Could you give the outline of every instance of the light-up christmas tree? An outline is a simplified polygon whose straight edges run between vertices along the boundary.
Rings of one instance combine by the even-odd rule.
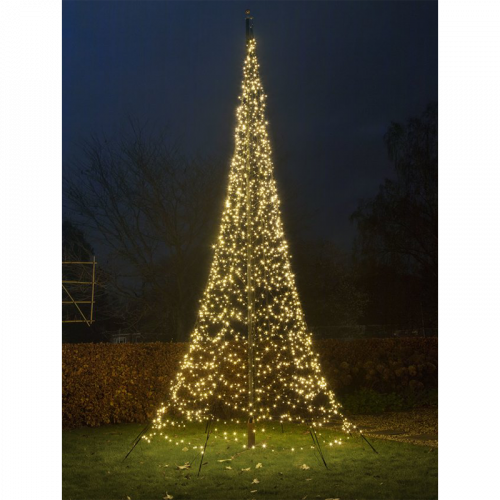
[[[158,411],[150,437],[179,417],[204,422],[221,415],[224,420],[245,420],[249,422],[249,447],[254,443],[253,422],[267,420],[290,421],[320,425],[338,418],[342,419],[344,430],[349,430],[350,424],[342,417],[338,405],[321,372],[317,354],[312,350],[312,337],[307,328],[290,263],[289,247],[285,239],[265,117],[266,97],[260,79],[252,21],[247,12],[246,26],[247,38],[243,81],[235,137],[235,150],[230,169],[228,189],[207,286],[201,299],[197,322],[191,336],[190,347],[172,384],[169,400]]]

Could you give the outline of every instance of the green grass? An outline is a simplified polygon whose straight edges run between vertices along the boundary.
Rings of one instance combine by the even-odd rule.
[[[124,424],[92,429],[86,428],[63,431],[63,499],[68,500],[127,500],[161,500],[167,493],[175,499],[225,500],[254,499],[322,499],[361,500],[365,499],[424,500],[437,498],[437,451],[425,447],[380,440],[371,440],[379,453],[375,455],[359,437],[349,439],[341,446],[322,444],[329,470],[324,467],[312,446],[312,441],[306,427],[287,425],[283,434],[278,426],[267,426],[265,433],[258,432],[256,449],[243,450],[245,426],[216,425],[218,431],[210,436],[201,474],[197,477],[200,449],[205,440],[204,425],[193,425],[167,433],[173,442],[157,437],[149,444],[142,440],[127,460],[123,461],[133,439],[142,429],[142,425]],[[322,430],[319,439],[327,443],[343,435],[332,431]],[[176,467],[196,458],[191,470],[177,470]],[[224,430],[234,439],[233,432],[238,431],[238,442],[223,439]],[[308,465],[310,470],[301,470],[302,463]],[[233,457],[230,462],[217,462]],[[259,479],[259,484],[252,484],[253,479]],[[262,468],[256,468],[257,463],[262,463]]]

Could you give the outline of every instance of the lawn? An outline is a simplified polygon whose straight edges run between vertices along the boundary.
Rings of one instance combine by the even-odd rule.
[[[167,433],[172,441],[157,437],[149,444],[143,440],[126,460],[122,461],[132,442],[143,426],[134,424],[122,424],[92,428],[83,428],[63,431],[63,500],[127,500],[161,500],[169,494],[175,500],[185,499],[216,500],[262,499],[289,500],[337,499],[344,500],[382,499],[406,500],[413,499],[425,500],[437,498],[437,450],[421,446],[370,439],[379,453],[375,454],[359,437],[350,438],[340,446],[328,444],[345,435],[329,430],[322,430],[319,438],[329,469],[324,468],[306,427],[286,425],[283,434],[279,426],[267,426],[265,433],[258,432],[256,449],[248,450],[243,449],[245,425],[213,425],[218,430],[210,436],[201,474],[197,476],[201,446],[205,443],[204,425],[190,425],[184,429],[174,429]],[[176,468],[196,459],[189,470]]]

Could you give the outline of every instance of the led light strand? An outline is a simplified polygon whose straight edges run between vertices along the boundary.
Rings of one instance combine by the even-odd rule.
[[[340,407],[321,372],[318,356],[312,349],[312,335],[307,329],[290,262],[291,257],[284,233],[265,117],[266,97],[260,80],[256,49],[256,40],[248,39],[240,104],[237,110],[237,125],[235,133],[235,151],[231,164],[226,198],[218,238],[214,246],[214,256],[206,288],[201,299],[196,326],[191,335],[190,347],[171,386],[169,400],[159,408],[153,429],[161,429],[178,422],[177,417],[190,421],[206,421],[215,412],[222,413],[227,421],[251,417],[258,421],[274,420],[307,423],[320,427],[335,418],[342,419],[344,432],[356,428],[341,414]],[[254,404],[250,405],[247,381],[248,363],[247,312],[247,251],[250,238],[252,242],[252,293],[255,302],[251,312],[254,331]],[[148,440],[158,432],[154,431],[144,438]]]

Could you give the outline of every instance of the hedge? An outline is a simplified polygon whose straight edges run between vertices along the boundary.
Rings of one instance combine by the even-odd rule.
[[[110,423],[133,422],[142,422],[152,417],[156,409],[167,396],[170,382],[189,344],[182,343],[90,344],[63,344],[62,387],[62,418],[64,427],[97,426]],[[316,341],[314,345],[320,357],[324,373],[333,389],[343,394],[357,390],[367,388],[382,392],[397,392],[407,390],[422,391],[437,387],[437,338],[406,338],[402,339],[365,339],[346,341],[329,339]]]

